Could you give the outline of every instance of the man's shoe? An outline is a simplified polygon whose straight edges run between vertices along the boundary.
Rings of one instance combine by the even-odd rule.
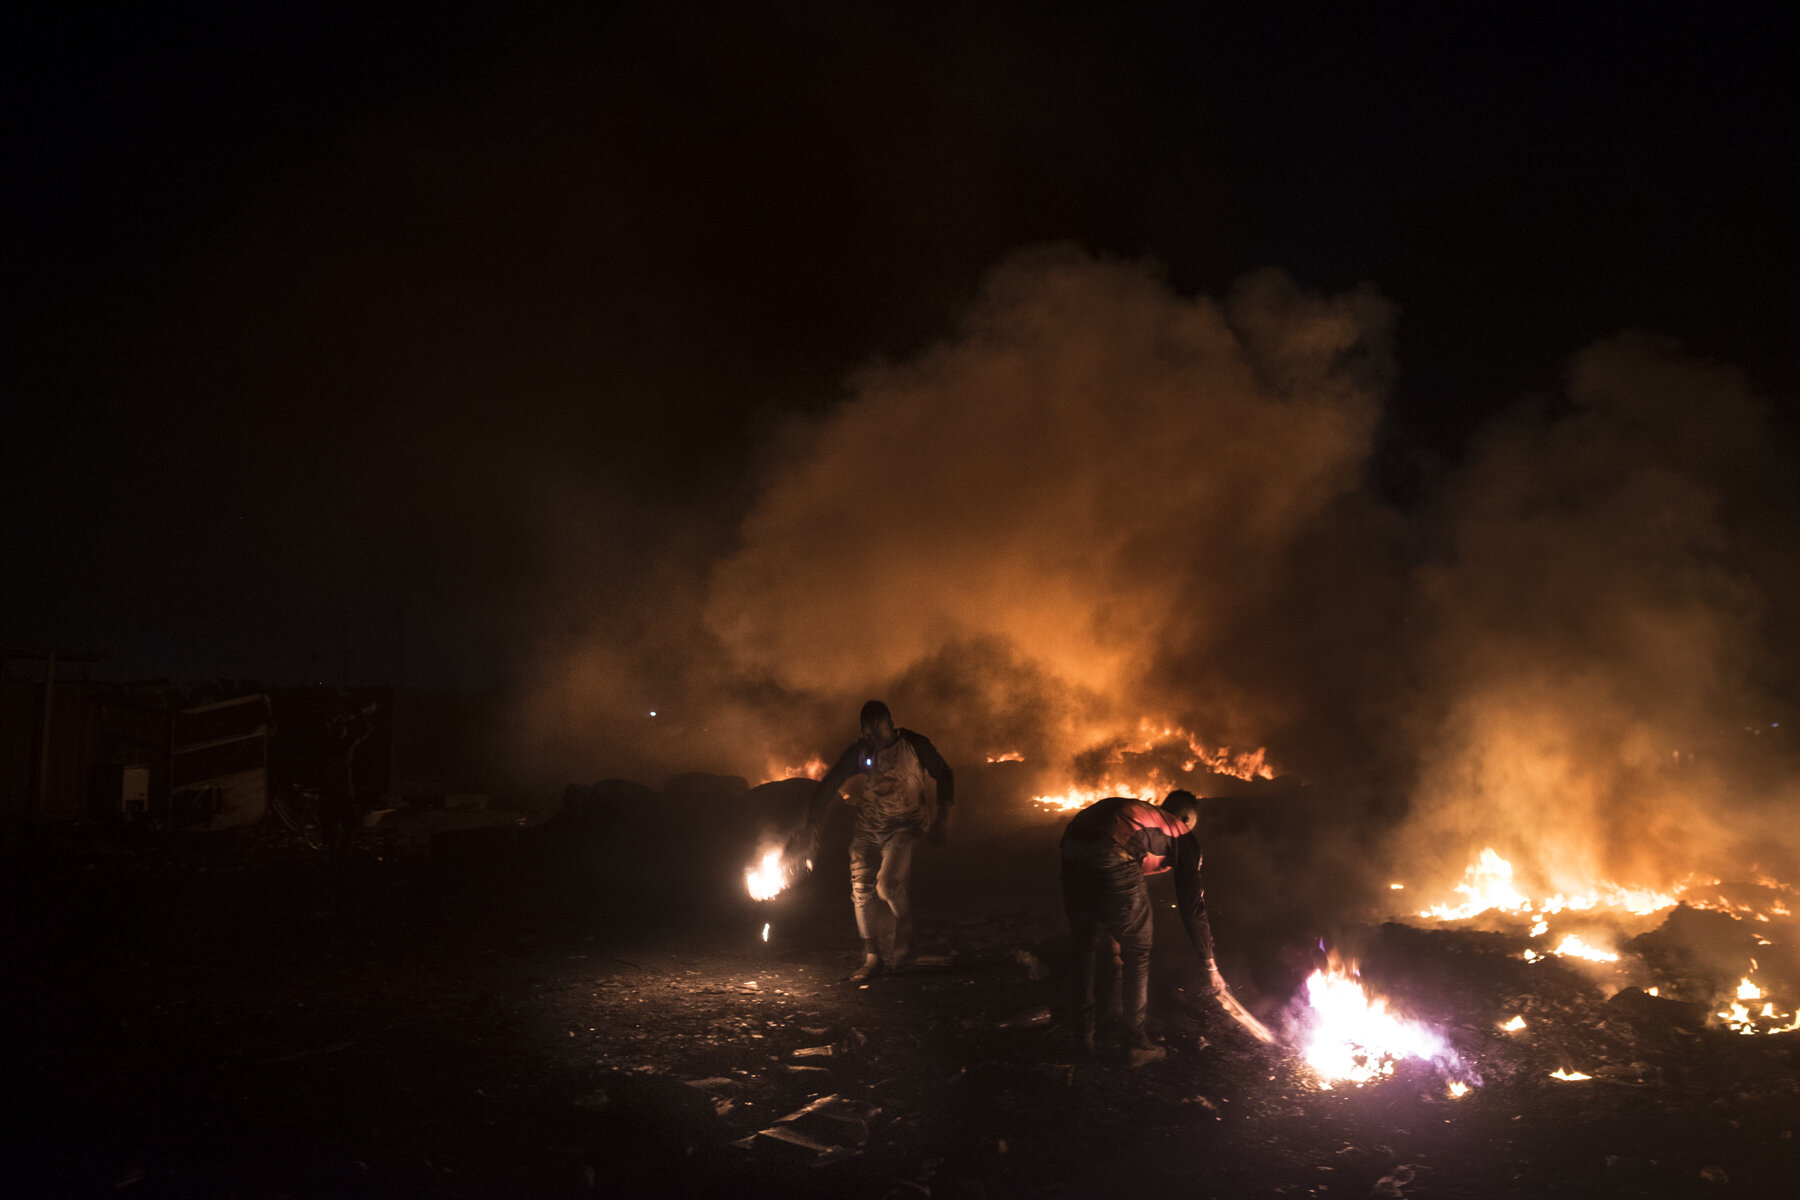
[[[1152,1041],[1146,1034],[1140,1032],[1128,1037],[1125,1044],[1126,1065],[1134,1069],[1162,1060],[1168,1055],[1165,1047]]]
[[[848,978],[848,982],[859,983],[864,983],[882,972],[882,960],[876,955],[866,955],[861,965]]]

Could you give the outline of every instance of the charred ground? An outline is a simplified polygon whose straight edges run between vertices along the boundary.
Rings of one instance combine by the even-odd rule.
[[[760,828],[791,816],[799,787],[734,794],[728,781],[688,780],[657,793],[621,784],[574,790],[548,820],[522,815],[446,836],[445,819],[401,813],[336,856],[267,830],[161,839],[100,830],[9,830],[4,838],[15,1004],[6,1173],[25,1195],[550,1197],[602,1195],[1083,1197],[1140,1190],[1191,1196],[1787,1196],[1800,1156],[1800,1035],[1743,1038],[1708,1025],[1705,1007],[1607,988],[1559,961],[1525,963],[1507,935],[1347,921],[1330,936],[1356,941],[1367,977],[1411,1014],[1444,1027],[1479,1086],[1453,1101],[1435,1069],[1409,1064],[1378,1085],[1323,1091],[1291,1051],[1261,1046],[1185,990],[1193,980],[1175,929],[1160,931],[1152,1023],[1172,1053],[1145,1070],[1074,1066],[1058,1022],[1066,963],[1055,875],[1056,819],[963,824],[949,848],[921,857],[916,880],[926,966],[861,987],[842,982],[856,950],[844,876],[835,858],[779,899],[759,906],[741,896],[741,872]],[[1209,855],[1209,898],[1227,972],[1253,1007],[1273,1020],[1312,962],[1302,916],[1273,911],[1248,833],[1224,830]],[[1702,965],[1667,948],[1654,959],[1675,992]],[[1512,1014],[1530,1023],[1520,1034],[1497,1029]],[[1559,1067],[1593,1076],[1577,1083],[1550,1077]]]

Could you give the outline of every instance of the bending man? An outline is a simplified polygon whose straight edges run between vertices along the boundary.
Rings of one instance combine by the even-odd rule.
[[[909,885],[912,855],[921,837],[933,845],[944,844],[948,814],[954,799],[953,772],[927,737],[895,725],[885,703],[871,699],[860,713],[861,738],[842,753],[816,787],[809,806],[807,834],[809,846],[815,853],[825,815],[842,786],[855,774],[867,776],[849,844],[852,897],[863,948],[863,963],[849,978],[860,983],[883,971],[901,968],[911,958],[913,921]]]
[[[1061,839],[1061,884],[1072,937],[1072,1000],[1079,1051],[1090,1058],[1095,1053],[1096,957],[1104,949],[1107,957],[1101,978],[1103,999],[1118,984],[1122,966],[1122,1002],[1127,1060],[1134,1067],[1162,1058],[1167,1051],[1150,1040],[1146,1027],[1149,963],[1154,928],[1146,877],[1174,869],[1178,909],[1189,937],[1200,956],[1214,992],[1224,986],[1216,967],[1200,879],[1201,853],[1193,831],[1198,821],[1199,801],[1190,791],[1169,792],[1160,806],[1124,796],[1097,801],[1072,818]]]

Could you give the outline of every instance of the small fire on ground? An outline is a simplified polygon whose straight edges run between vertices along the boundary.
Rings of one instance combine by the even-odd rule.
[[[1621,958],[1617,952],[1591,945],[1578,935],[1569,933],[1548,953],[1554,956],[1579,958],[1595,962],[1617,962]],[[1524,951],[1522,956],[1528,961],[1535,961],[1542,957],[1537,951],[1529,948]]]
[[[1305,983],[1305,1005],[1293,1017],[1300,1031],[1299,1052],[1325,1090],[1341,1084],[1362,1085],[1393,1074],[1399,1061],[1411,1058],[1434,1065],[1446,1078],[1452,1098],[1466,1094],[1469,1086],[1480,1082],[1464,1069],[1460,1058],[1446,1038],[1428,1023],[1408,1019],[1391,1010],[1386,999],[1370,994],[1355,963],[1344,961],[1332,950],[1324,968],[1315,970]]]
[[[1730,1030],[1741,1034],[1776,1033],[1800,1030],[1800,1013],[1782,1010],[1751,977],[1747,976],[1740,981],[1734,998],[1716,1015]],[[1757,963],[1751,960],[1752,975],[1756,972]]]

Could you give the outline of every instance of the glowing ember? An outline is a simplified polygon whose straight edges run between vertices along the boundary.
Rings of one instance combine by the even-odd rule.
[[[987,763],[1018,762],[1024,762],[1023,755],[1015,751],[1007,751],[988,755],[986,759]]]
[[[1467,1083],[1460,1081],[1451,1081],[1448,1086],[1448,1094],[1451,1099],[1460,1099],[1468,1093],[1469,1087]]]
[[[765,923],[763,926],[761,935],[762,941],[767,942],[769,938],[770,927],[770,923]]]
[[[1560,1068],[1550,1074],[1552,1078],[1565,1081],[1575,1081],[1588,1080],[1593,1077],[1585,1073],[1575,1072],[1564,1068]]]
[[[1514,1017],[1499,1026],[1501,1030],[1509,1032],[1515,1032],[1525,1028],[1526,1023],[1522,1015],[1515,1015]]]
[[[746,870],[745,876],[747,890],[752,898],[759,901],[771,899],[785,889],[790,882],[789,873],[783,861],[782,851],[779,846],[764,851],[756,865]]]
[[[1309,1009],[1302,1019],[1307,1031],[1300,1053],[1326,1089],[1341,1081],[1360,1085],[1392,1074],[1399,1059],[1413,1058],[1455,1066],[1458,1058],[1443,1037],[1427,1025],[1404,1019],[1389,1011],[1385,1000],[1369,996],[1353,964],[1347,968],[1334,957],[1326,970],[1315,970],[1305,984]]]

